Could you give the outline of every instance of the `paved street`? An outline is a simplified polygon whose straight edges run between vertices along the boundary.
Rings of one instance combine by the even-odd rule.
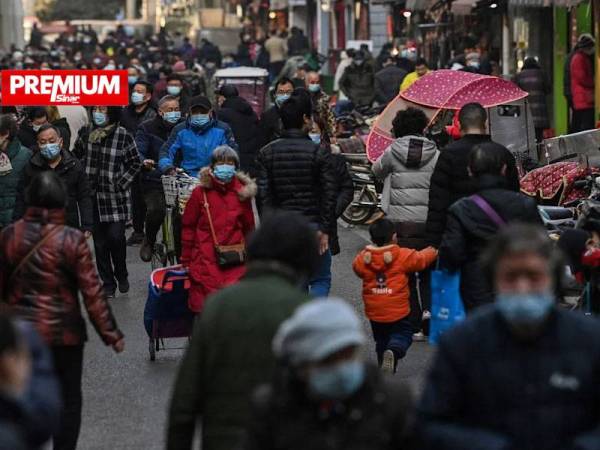
[[[78,448],[84,450],[101,450],[138,449],[151,450],[163,448],[167,406],[173,380],[182,350],[160,351],[155,362],[149,362],[147,337],[143,328],[142,319],[148,280],[149,266],[140,262],[137,254],[139,247],[129,248],[129,262],[131,293],[127,296],[118,296],[112,303],[118,322],[126,336],[126,349],[121,355],[117,355],[103,345],[90,327],[90,341],[86,347],[84,377],[84,403],[82,428]],[[359,280],[353,274],[351,264],[353,257],[366,242],[364,232],[340,228],[340,237],[343,253],[334,258],[332,294],[346,299],[352,303],[362,315]],[[417,391],[422,384],[424,374],[433,351],[426,343],[415,343],[402,363],[396,377],[399,382],[408,381]],[[182,347],[185,340],[167,340],[167,346]],[[374,350],[371,345],[370,354],[373,359]]]

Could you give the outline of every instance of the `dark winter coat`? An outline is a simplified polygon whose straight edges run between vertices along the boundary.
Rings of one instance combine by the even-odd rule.
[[[478,190],[477,182],[468,175],[468,159],[471,150],[477,145],[491,140],[490,135],[465,135],[465,136],[442,149],[431,179],[426,230],[429,244],[438,247],[445,229],[448,208],[454,203],[461,198],[474,194]],[[519,176],[514,156],[507,150],[505,156],[506,168],[506,177],[508,181],[508,189],[518,192],[520,191]]]
[[[242,171],[249,173],[251,177],[256,177],[255,163],[256,155],[260,147],[260,137],[258,131],[258,118],[251,106],[246,100],[240,97],[232,97],[226,99],[219,110],[217,115],[218,119],[228,124],[232,130],[237,144],[239,148],[239,154]]]
[[[371,65],[365,63],[360,66],[353,63],[346,68],[339,82],[340,89],[352,102],[356,106],[370,106],[375,98],[375,75]]]
[[[82,232],[64,225],[65,215],[63,210],[52,210],[30,207],[23,218],[2,230],[0,234],[0,291],[5,294],[4,300],[12,307],[16,315],[32,323],[49,346],[67,346],[82,345],[87,338],[85,323],[80,306],[79,293],[81,293],[89,318],[105,343],[110,346],[122,338],[122,334],[118,329],[100,282],[87,240]],[[21,261],[39,241],[58,228],[56,232],[34,253],[18,273],[11,275]]]
[[[18,188],[22,173],[26,167],[31,156],[31,151],[25,147],[20,143],[19,139],[15,137],[8,145],[6,153],[11,163],[12,171],[6,175],[0,176],[0,229],[12,222],[15,209],[17,202],[17,196],[19,192]]]
[[[158,167],[160,155],[160,150],[168,138],[175,125],[170,124],[157,115],[156,117],[140,124],[135,135],[136,146],[142,160],[149,159],[153,160],[156,164],[154,170],[141,169],[141,179],[145,189],[162,189],[161,172]]]
[[[25,213],[26,207],[24,194],[32,180],[37,174],[52,169],[63,181],[67,189],[68,200],[66,210],[66,224],[71,227],[81,229],[85,231],[92,231],[93,225],[93,206],[92,193],[87,176],[80,162],[69,151],[61,150],[62,159],[54,169],[49,167],[47,161],[38,153],[34,154],[24,169],[19,184],[15,209],[13,218],[18,221]]]
[[[260,142],[259,147],[261,148],[268,144],[276,139],[280,138],[283,131],[283,127],[278,108],[275,104],[273,106],[264,112],[263,113],[260,119]]]
[[[31,448],[27,443],[27,430],[24,423],[26,415],[23,409],[23,405],[14,397],[0,393],[0,450],[31,450]]]
[[[33,130],[32,126],[29,123],[25,122],[20,125],[18,136],[22,144],[33,152],[38,152],[37,137],[37,132]],[[61,118],[50,123],[57,128],[63,141],[65,149],[69,149],[71,138],[71,131],[66,118]]]
[[[519,341],[510,331],[506,323],[493,307],[485,307],[465,322],[448,331],[441,338],[419,408],[420,423],[419,434],[427,441],[424,450],[595,450],[600,449],[600,391],[598,385],[600,377],[600,322],[581,314],[555,308],[540,337],[532,341]]]
[[[280,209],[300,212],[319,227],[322,232],[330,233],[334,224],[332,219],[336,200],[336,181],[331,165],[330,153],[322,149],[311,141],[306,132],[296,129],[285,130],[282,138],[275,141],[261,149],[257,158],[258,180],[258,197],[261,211],[272,209]]]
[[[157,116],[157,111],[152,104],[148,104],[144,110],[139,114],[135,109],[135,105],[129,105],[121,110],[120,121],[121,126],[125,128],[132,136],[135,136],[137,129],[140,124]]]
[[[71,129],[66,117],[62,117],[50,123],[58,129],[63,142],[63,148],[68,151],[70,150],[71,140],[72,134]],[[36,141],[37,143],[37,136]]]
[[[243,450],[303,450],[307,449],[316,450],[328,449],[333,450],[395,450],[412,449],[408,444],[412,406],[410,391],[402,385],[381,377],[376,369],[369,367],[364,385],[349,399],[338,404],[322,404],[310,400],[303,383],[290,376],[285,377],[280,373],[276,382],[257,388],[252,398],[253,411]]]
[[[205,168],[200,173],[200,184],[192,193],[182,217],[182,248],[181,263],[188,267],[191,280],[188,303],[191,310],[197,313],[202,310],[205,299],[211,294],[222,288],[238,281],[245,272],[245,265],[223,268],[218,265],[215,253],[215,245],[205,204],[207,202],[218,245],[231,245],[240,244],[247,241],[249,235],[255,228],[252,200],[256,194],[256,184],[246,175],[240,172],[227,185],[215,179],[209,169]]]
[[[126,221],[130,218],[131,202],[129,189],[141,167],[141,163],[133,136],[117,123],[98,143],[90,143],[90,134],[94,129],[93,125],[81,129],[73,152],[80,160],[88,177],[94,198],[97,203],[100,223],[112,223]]]
[[[577,51],[572,56],[570,62],[570,67],[571,89],[573,109],[578,110],[589,109],[594,107],[594,89],[595,85],[594,76],[594,66],[592,58],[582,51]]]
[[[272,267],[248,267],[248,272],[240,282],[217,293],[207,301],[204,310],[195,324],[193,336],[179,370],[170,407],[167,443],[167,450],[191,449],[193,433],[197,417],[202,418],[202,450],[234,450],[240,442],[250,414],[249,397],[254,388],[272,379],[276,364],[271,348],[273,338],[280,324],[292,315],[295,309],[308,299],[307,294],[294,287],[295,281],[289,280]]]
[[[382,104],[387,104],[397,96],[399,92],[401,84],[407,74],[406,71],[394,65],[390,65],[383,68],[375,74],[375,100]]]
[[[549,115],[547,106],[546,97],[551,91],[550,86],[544,73],[540,68],[532,68],[530,69],[523,69],[515,78],[515,82],[520,88],[529,93],[527,100],[533,119],[535,128],[549,128],[550,124]]]
[[[480,264],[480,256],[489,243],[498,232],[498,227],[478,205],[470,198],[466,197],[459,200],[449,208],[446,227],[439,250],[439,260],[440,266],[453,271],[459,270],[461,275],[461,295],[466,308],[470,309],[493,301],[493,290],[488,284]],[[535,202],[531,197],[506,189],[506,180],[502,177],[485,175],[478,180],[479,188],[477,192],[497,213],[506,222],[521,222],[543,225]]]

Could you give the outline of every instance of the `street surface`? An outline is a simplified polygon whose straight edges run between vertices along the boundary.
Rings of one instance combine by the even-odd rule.
[[[126,344],[125,351],[119,355],[114,354],[110,348],[104,346],[91,327],[89,327],[90,340],[86,346],[84,358],[83,391],[84,398],[82,427],[78,448],[82,450],[156,450],[164,448],[164,439],[170,393],[182,350],[159,351],[155,362],[149,362],[148,339],[142,323],[150,265],[142,262],[138,257],[139,247],[128,247],[128,256],[131,290],[128,295],[117,294],[116,299],[112,300],[112,306],[119,325],[125,334]],[[362,317],[363,310],[359,280],[352,271],[351,264],[355,255],[366,243],[367,233],[363,230],[346,229],[340,226],[340,241],[342,253],[334,258],[332,295],[341,297],[351,302]],[[421,388],[427,367],[434,350],[426,343],[414,343],[405,359],[401,361],[396,379],[400,382],[408,382],[417,392]],[[167,347],[183,347],[186,340],[165,340]],[[369,356],[374,361],[374,345],[369,341]],[[365,328],[370,337],[370,328],[365,318]]]

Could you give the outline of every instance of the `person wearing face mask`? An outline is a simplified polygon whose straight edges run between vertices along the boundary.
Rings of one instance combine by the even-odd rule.
[[[121,111],[120,124],[134,137],[141,122],[153,119],[158,114],[152,102],[153,85],[145,81],[135,81],[131,88],[130,104]],[[127,241],[127,245],[139,245],[143,243],[144,235],[144,226],[146,210],[139,177],[132,185],[132,200],[133,232]]]
[[[177,167],[183,170],[189,175],[197,176],[202,168],[210,165],[213,150],[222,145],[227,145],[237,150],[237,145],[231,128],[225,123],[215,119],[210,100],[203,96],[197,96],[190,99],[189,115],[185,121],[175,126],[169,137],[168,141],[161,147],[159,165],[160,172],[169,174],[174,172]]]
[[[158,168],[160,149],[167,140],[172,130],[181,120],[181,114],[178,97],[167,95],[160,99],[158,106],[158,115],[154,118],[143,122],[138,128],[135,138],[140,157],[143,162],[141,173],[141,185],[146,207],[145,232],[145,238],[140,249],[140,256],[143,261],[147,262],[151,260],[153,247],[156,240],[156,236],[164,220],[166,208],[161,178],[162,174]],[[177,243],[176,238],[176,247],[180,247]],[[174,221],[174,226],[178,222]]]
[[[283,448],[288,450],[319,449],[344,450],[348,449],[397,450],[410,449],[412,406],[412,397],[408,388],[402,384],[393,384],[365,361],[362,350],[366,342],[362,323],[345,300],[330,298],[314,300],[298,308],[291,318],[283,322],[273,340],[273,350],[279,364],[273,381],[256,389],[251,399],[252,410],[247,433],[241,448],[245,450],[272,450]]]
[[[74,228],[81,229],[90,238],[93,227],[93,217],[92,194],[87,176],[80,162],[68,151],[64,147],[64,142],[57,128],[50,124],[46,124],[38,131],[37,140],[39,151],[33,155],[24,169],[19,184],[13,219],[18,220],[26,213],[25,193],[31,182],[38,173],[50,170],[55,172],[64,183],[67,191],[68,200],[66,207],[66,224]]]
[[[511,190],[505,176],[507,168],[504,158],[505,148],[500,144],[489,142],[476,145],[469,155],[468,171],[477,188],[473,195],[460,199],[449,208],[446,226],[439,249],[439,266],[452,271],[460,270],[461,275],[460,286],[461,297],[468,313],[481,306],[494,300],[494,290],[482,275],[482,267],[480,263],[480,257],[487,244],[508,222],[521,222],[543,225],[535,202],[532,198]]]
[[[166,79],[166,87],[165,94],[173,96],[178,98],[180,109],[184,115],[188,113],[189,107],[189,95],[181,76],[177,74],[169,74]]]
[[[564,271],[564,262],[542,226],[517,224],[505,227],[491,243],[482,258],[483,274],[494,287],[496,301],[442,335],[419,408],[419,433],[423,438],[424,450],[526,450],[533,449],[556,450],[594,450],[600,448],[600,411],[598,407],[598,378],[600,374],[600,321],[560,307],[556,303]]]
[[[0,229],[10,224],[13,220],[13,215],[17,200],[18,188],[19,181],[26,166],[32,154],[30,150],[23,146],[17,136],[17,124],[12,114],[4,114],[0,116]]]
[[[202,421],[201,435],[203,450],[230,450],[238,447],[250,414],[248,398],[255,386],[271,381],[276,364],[270,345],[281,322],[290,317],[296,308],[309,299],[299,288],[315,269],[318,261],[318,247],[314,231],[301,215],[287,211],[277,212],[263,219],[260,226],[248,241],[247,250],[248,261],[246,273],[237,284],[222,290],[213,295],[196,321],[192,338],[177,375],[170,406],[166,449],[171,450],[191,449],[198,418]]]
[[[322,89],[320,75],[314,71],[309,71],[306,76],[306,88],[310,94],[313,110],[313,115],[319,117],[319,122],[326,125],[321,131],[323,134],[327,135],[331,143],[335,144],[337,142],[336,135],[336,123],[334,115],[330,105],[330,98]]]
[[[252,204],[257,189],[254,181],[239,170],[240,162],[236,151],[227,146],[221,146],[216,148],[211,157],[211,165],[200,170],[200,184],[194,190],[182,216],[182,252],[180,260],[183,265],[188,268],[191,280],[188,304],[191,310],[196,313],[201,312],[206,297],[224,287],[233,284],[239,280],[245,272],[245,266],[243,262],[229,266],[219,264],[215,250],[217,246],[244,244],[255,226]]]
[[[41,126],[48,123],[48,113],[45,107],[28,107],[25,109],[26,113],[26,119],[19,128],[18,135],[20,142],[26,147],[34,152],[37,151],[37,133]]]
[[[239,148],[241,170],[247,173],[252,177],[256,177],[255,161],[257,153],[259,149],[259,137],[257,131],[259,120],[250,103],[240,96],[236,86],[226,84],[220,87],[216,93],[219,106],[217,113],[218,119],[228,124],[231,128]]]
[[[130,219],[131,209],[130,188],[141,167],[141,163],[134,138],[119,123],[121,108],[115,107],[96,106],[92,108],[92,124],[80,130],[73,152],[81,162],[88,177],[92,190],[94,221],[93,234],[97,265],[106,295],[111,298],[115,296],[117,285],[121,293],[127,293],[129,289],[128,274],[126,260],[126,241],[125,234],[126,222]]]
[[[264,146],[276,139],[280,137],[283,130],[283,127],[279,113],[282,104],[291,96],[294,91],[294,83],[288,78],[283,77],[278,79],[275,85],[274,105],[265,111],[264,111],[260,119],[260,147]]]
[[[348,99],[353,103],[354,107],[365,106],[370,106],[373,102],[375,98],[375,76],[373,66],[366,62],[366,55],[361,51],[356,52],[351,65],[346,68],[339,82],[339,86]]]

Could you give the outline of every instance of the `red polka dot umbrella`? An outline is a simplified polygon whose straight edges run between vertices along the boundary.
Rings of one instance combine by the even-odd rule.
[[[371,161],[375,161],[389,145],[393,140],[391,133],[391,123],[397,112],[411,106],[424,110],[431,120],[442,109],[452,109],[457,110],[467,103],[478,102],[487,108],[516,101],[529,95],[513,83],[498,77],[488,76],[453,70],[439,70],[430,72],[413,83],[410,88],[403,92],[390,103],[376,121],[369,135],[367,142],[367,156]]]

